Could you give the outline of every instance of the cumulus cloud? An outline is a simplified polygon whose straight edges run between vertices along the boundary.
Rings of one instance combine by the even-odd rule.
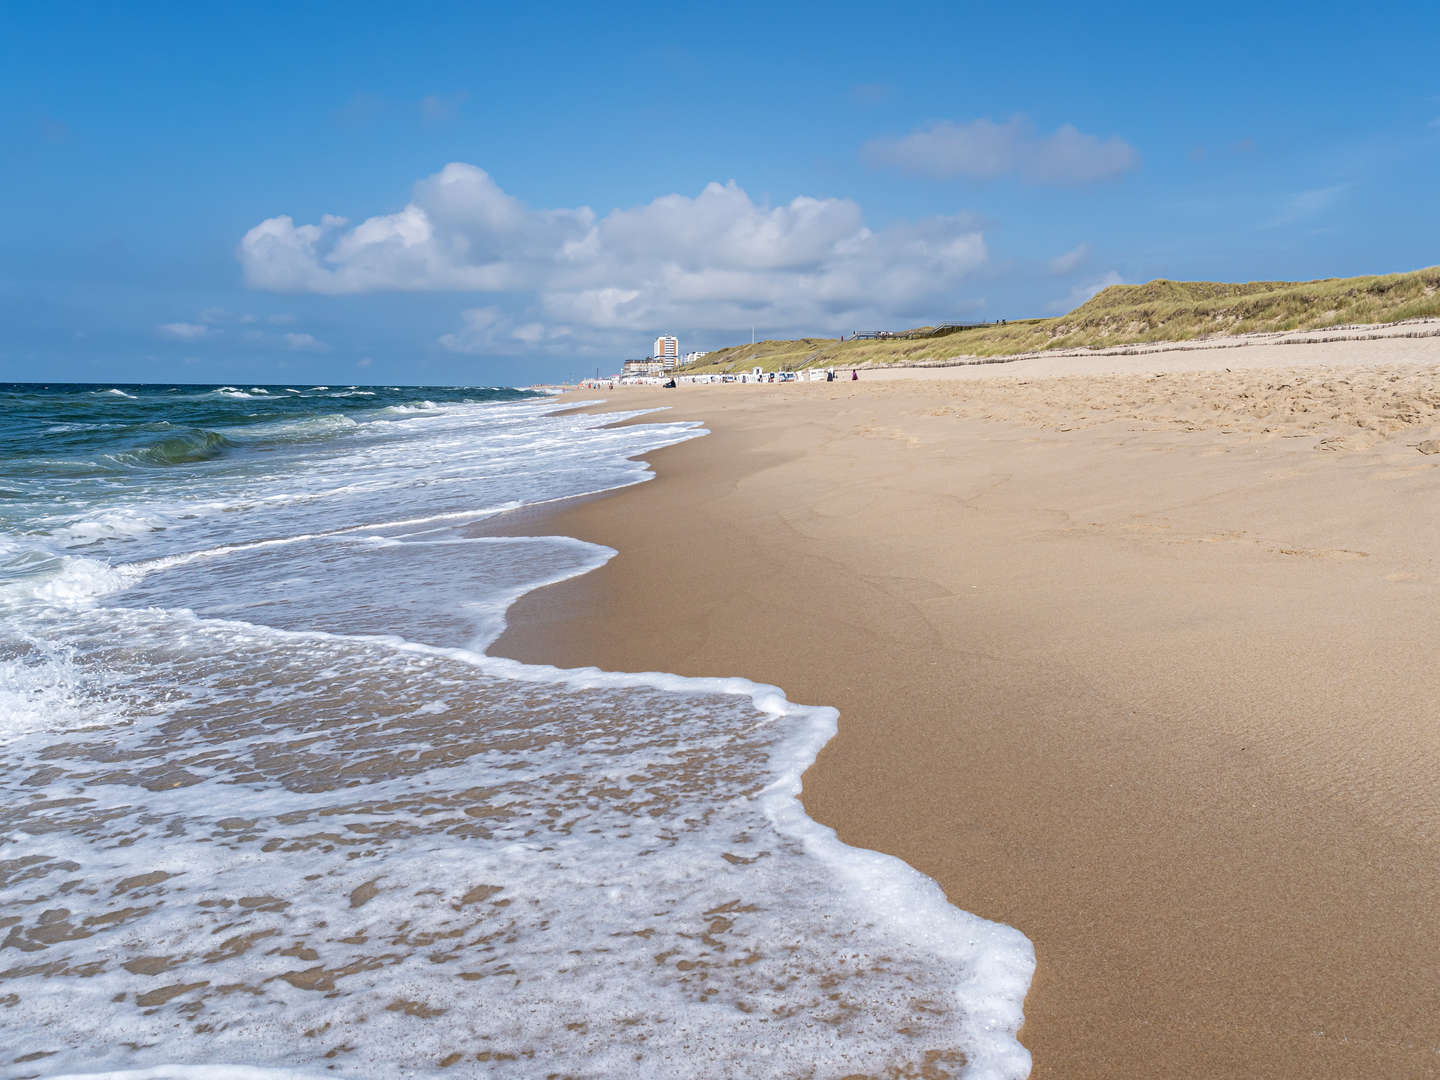
[[[1049,134],[1038,133],[1028,119],[1017,116],[1001,124],[984,117],[967,124],[942,121],[902,137],[877,139],[867,144],[863,153],[874,164],[946,179],[954,178],[989,179],[1014,175],[1029,183],[1062,185],[1087,183],[1112,178],[1137,167],[1141,157],[1136,149],[1118,136],[1103,138],[1082,132],[1066,123]]]
[[[1105,289],[1111,286],[1125,283],[1122,275],[1112,270],[1095,279],[1088,280],[1076,285],[1066,296],[1052,300],[1047,306],[1050,313],[1065,314],[1080,306]]]
[[[534,210],[507,193],[481,168],[456,162],[418,183],[406,207],[355,224],[330,216],[315,224],[297,224],[289,215],[270,218],[251,229],[240,242],[239,255],[248,284],[269,290],[340,294],[387,290],[462,291],[486,295],[486,300],[464,311],[461,328],[440,338],[442,346],[464,353],[563,344],[580,330],[630,333],[664,327],[693,331],[760,326],[833,331],[871,322],[940,319],[953,315],[964,280],[988,261],[983,233],[968,216],[939,217],[872,230],[853,200],[800,196],[776,206],[758,203],[734,182],[709,184],[695,196],[673,194],[599,217],[588,207]]]
[[[200,323],[178,322],[157,325],[157,332],[162,336],[172,340],[190,342],[201,340],[209,336],[214,332],[211,327]]]
[[[1057,275],[1063,275],[1073,272],[1089,258],[1091,248],[1088,243],[1082,243],[1076,247],[1049,260],[1048,266],[1051,273]]]
[[[296,225],[289,215],[268,219],[248,231],[240,245],[240,259],[249,285],[276,291],[342,293],[394,290],[513,291],[540,283],[571,246],[582,243],[595,222],[591,210],[532,211],[503,191],[482,169],[455,163],[416,185],[413,200],[397,213],[374,216],[349,229],[345,218],[325,214],[318,225]]]

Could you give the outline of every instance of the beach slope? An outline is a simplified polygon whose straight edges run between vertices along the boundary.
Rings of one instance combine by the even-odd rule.
[[[712,435],[654,453],[655,481],[506,523],[508,531],[565,533],[619,549],[602,570],[524,597],[494,651],[534,662],[747,677],[783,686],[792,700],[838,707],[841,730],[804,778],[807,810],[850,843],[898,855],[938,881],[956,905],[1023,930],[1039,960],[1022,1033],[1038,1077],[1439,1076],[1440,796],[1433,778],[1440,742],[1434,613],[1440,589],[1440,345],[1430,339],[1037,362],[861,382],[608,391],[603,408],[672,406],[665,419],[702,419]]]

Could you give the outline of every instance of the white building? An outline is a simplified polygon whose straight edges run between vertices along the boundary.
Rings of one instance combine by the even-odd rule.
[[[708,354],[704,351],[693,351],[685,355],[683,361],[685,365],[696,363],[705,355]]]
[[[662,336],[655,338],[653,357],[662,361],[666,370],[672,369],[679,363],[678,339],[672,336]]]

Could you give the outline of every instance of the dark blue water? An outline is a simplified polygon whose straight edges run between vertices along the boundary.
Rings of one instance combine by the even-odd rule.
[[[362,417],[388,408],[432,403],[437,405],[521,400],[542,396],[533,391],[504,387],[282,386],[244,387],[205,385],[125,384],[9,384],[0,384],[0,475],[114,475],[133,468],[156,467],[205,460],[238,450],[261,451],[305,435],[292,425],[265,431],[265,425],[338,416]]]

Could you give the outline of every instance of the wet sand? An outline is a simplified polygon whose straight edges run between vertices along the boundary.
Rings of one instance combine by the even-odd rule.
[[[1440,681],[1435,616],[1440,596],[1440,453],[1440,342],[1430,339],[1143,355],[908,372],[836,383],[605,390],[605,409],[672,406],[664,416],[702,419],[712,435],[653,454],[653,483],[507,520],[505,531],[561,533],[607,544],[620,552],[603,570],[524,597],[493,651],[527,661],[753,678],[781,685],[792,700],[838,706],[841,730],[805,778],[806,808],[851,843],[896,854],[937,880],[957,906],[1018,927],[1034,941],[1038,960],[1022,1035],[1038,1077],[1440,1076]]]

